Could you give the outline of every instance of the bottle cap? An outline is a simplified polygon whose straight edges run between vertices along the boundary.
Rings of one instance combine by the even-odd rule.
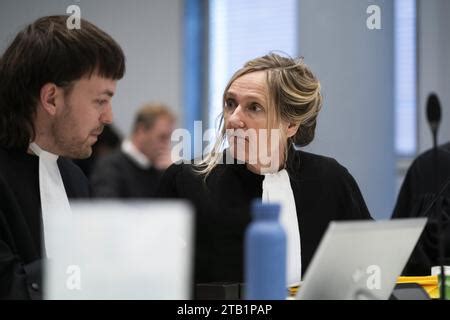
[[[259,218],[273,218],[277,219],[279,217],[280,211],[280,204],[276,203],[263,203],[261,200],[257,199],[259,200],[254,200],[252,203],[251,211],[254,218],[258,217]]]

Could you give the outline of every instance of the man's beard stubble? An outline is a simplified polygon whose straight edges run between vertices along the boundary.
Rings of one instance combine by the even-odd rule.
[[[72,117],[72,106],[68,104],[65,107],[66,112],[63,113],[60,118],[52,124],[51,129],[51,133],[54,138],[55,144],[60,154],[58,155],[74,159],[85,159],[91,156],[92,152],[92,145],[88,142],[90,136],[86,137],[83,142],[75,136],[71,136],[70,133],[77,132],[78,126]],[[97,128],[95,131],[101,130],[103,128]]]

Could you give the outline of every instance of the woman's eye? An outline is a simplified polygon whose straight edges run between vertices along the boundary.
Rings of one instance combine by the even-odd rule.
[[[225,108],[229,109],[233,109],[236,108],[236,102],[232,99],[227,99],[225,102]]]
[[[252,104],[249,106],[249,110],[253,112],[259,112],[263,110],[263,109],[260,105],[256,104]]]

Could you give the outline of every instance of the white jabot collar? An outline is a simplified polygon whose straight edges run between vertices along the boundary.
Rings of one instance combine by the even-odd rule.
[[[139,167],[143,169],[147,169],[151,167],[151,163],[145,155],[140,151],[137,148],[132,142],[131,140],[127,139],[125,140],[124,140],[121,146],[121,150],[133,160]]]
[[[287,286],[294,286],[299,285],[301,278],[301,249],[300,234],[294,195],[290,182],[289,176],[285,168],[275,173],[268,173],[264,174],[262,200],[263,202],[270,203],[277,203],[281,204],[280,221],[286,232],[287,246],[286,252],[287,256],[286,264],[287,268]]]
[[[61,175],[57,163],[58,155],[53,154],[42,149],[35,143],[31,143],[29,147],[32,152],[39,157],[39,182],[41,205],[43,228],[43,236],[42,238],[44,242],[43,248],[45,248],[46,255],[49,259],[59,244],[52,242],[53,237],[52,232],[56,232],[55,227],[56,220],[71,216],[71,211],[68,199]]]

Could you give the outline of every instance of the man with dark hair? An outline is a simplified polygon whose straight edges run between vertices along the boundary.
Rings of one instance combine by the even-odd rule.
[[[51,258],[52,243],[46,241],[51,228],[47,228],[56,215],[71,214],[68,198],[89,197],[88,181],[79,168],[65,158],[85,158],[91,155],[93,145],[105,125],[112,122],[111,100],[116,88],[116,82],[123,77],[125,70],[125,58],[120,46],[107,34],[87,21],[81,19],[81,28],[70,30],[66,27],[67,16],[47,16],[39,19],[24,28],[16,37],[0,58],[0,299],[42,299],[41,280],[43,259]]]
[[[159,103],[150,103],[140,108],[136,115],[131,136],[123,142],[120,149],[109,155],[104,157],[97,162],[90,177],[93,196],[98,197],[121,198],[150,198],[155,196],[160,177],[165,169],[171,164],[170,157],[170,141],[175,122],[175,118],[167,106]]]

